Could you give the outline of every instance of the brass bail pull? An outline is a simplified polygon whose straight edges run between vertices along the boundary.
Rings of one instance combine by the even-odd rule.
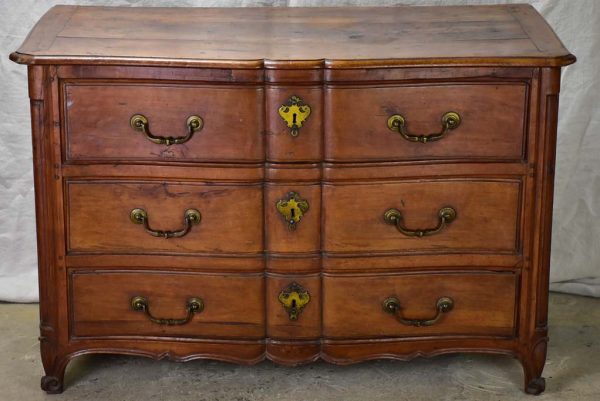
[[[401,308],[399,300],[395,297],[389,297],[384,300],[382,305],[385,312],[391,314],[395,315],[396,319],[403,325],[420,327],[433,325],[441,319],[442,315],[451,311],[454,306],[454,301],[449,297],[442,297],[437,300],[436,307],[437,312],[434,317],[427,319],[414,319],[404,318],[400,313]]]
[[[191,230],[192,225],[198,225],[201,221],[201,215],[199,211],[195,209],[189,209],[184,212],[184,226],[182,229],[174,231],[153,230],[149,225],[148,213],[143,209],[135,208],[130,213],[130,220],[135,224],[142,224],[146,232],[155,237],[161,237],[166,239],[183,237],[188,234]]]
[[[174,137],[155,136],[150,131],[149,122],[148,118],[140,114],[136,114],[131,117],[130,121],[130,125],[134,130],[142,132],[148,140],[156,144],[163,144],[169,146],[175,144],[182,144],[190,140],[195,132],[200,131],[203,127],[203,119],[196,115],[189,116],[186,122],[188,132],[186,136]]]
[[[204,301],[200,298],[191,298],[186,301],[186,316],[183,318],[160,318],[153,316],[150,310],[148,300],[141,296],[136,296],[131,299],[130,304],[133,310],[136,311],[144,312],[151,322],[160,325],[165,325],[169,326],[178,325],[183,325],[188,323],[193,319],[194,314],[202,312],[204,308]]]
[[[444,207],[438,211],[438,224],[435,228],[421,229],[408,229],[402,225],[403,217],[402,212],[397,209],[389,209],[384,214],[384,220],[387,224],[394,225],[400,233],[406,236],[417,237],[431,236],[440,232],[449,224],[456,219],[457,213],[455,209],[451,207]]]
[[[438,133],[427,135],[415,135],[409,134],[406,128],[406,119],[400,114],[393,115],[388,119],[387,124],[389,129],[400,134],[405,140],[412,142],[426,143],[440,140],[445,137],[448,132],[457,128],[461,122],[461,118],[459,114],[455,112],[449,111],[444,114],[441,119],[442,125],[442,130]]]

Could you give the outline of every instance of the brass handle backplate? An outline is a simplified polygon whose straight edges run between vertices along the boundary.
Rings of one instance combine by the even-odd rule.
[[[296,229],[298,223],[309,208],[308,202],[300,197],[296,192],[289,192],[286,198],[279,200],[276,205],[278,212],[282,215],[286,222],[290,231],[292,231]]]
[[[170,326],[175,325],[183,325],[191,321],[194,314],[202,312],[204,308],[204,303],[202,299],[198,298],[191,298],[186,301],[186,316],[183,318],[158,318],[153,316],[150,311],[148,300],[141,296],[134,296],[130,302],[131,306],[134,311],[140,311],[145,313],[151,322],[161,325],[166,325]]]
[[[137,208],[130,211],[130,220],[136,224],[143,224],[145,231],[152,235],[152,236],[166,238],[164,239],[182,237],[189,233],[193,224],[198,225],[201,221],[201,215],[199,211],[195,209],[189,209],[184,212],[184,228],[174,231],[167,231],[157,230],[150,228],[148,214],[144,209]]]
[[[442,128],[441,132],[427,135],[413,135],[408,133],[406,127],[406,119],[400,114],[393,115],[388,119],[387,124],[389,129],[400,134],[405,139],[411,142],[417,142],[424,143],[436,141],[442,139],[449,131],[457,128],[461,122],[461,118],[459,114],[455,112],[449,111],[444,114],[441,120],[442,124]]]
[[[444,207],[439,210],[438,215],[439,222],[435,228],[427,229],[408,229],[402,225],[403,217],[402,212],[396,209],[389,209],[384,214],[384,220],[387,224],[394,225],[401,234],[412,237],[421,237],[433,235],[439,233],[448,224],[449,224],[456,219],[457,213],[455,209],[451,207]]]
[[[395,297],[389,297],[384,300],[382,305],[385,312],[395,315],[397,320],[402,324],[409,326],[414,326],[418,327],[427,326],[431,326],[439,321],[443,314],[450,312],[454,306],[454,301],[449,297],[442,297],[437,300],[436,305],[437,314],[433,318],[425,319],[412,319],[404,318],[400,313],[401,308],[399,300]]]
[[[300,97],[294,95],[290,97],[286,103],[280,106],[278,113],[290,129],[290,136],[295,137],[299,136],[299,131],[303,124],[308,118],[311,112],[310,106],[304,103]]]
[[[156,144],[163,144],[169,146],[173,144],[182,144],[190,140],[195,132],[200,131],[203,127],[204,123],[202,118],[196,115],[189,116],[186,122],[186,124],[188,131],[187,135],[178,137],[171,137],[155,136],[150,132],[149,121],[147,117],[140,114],[136,114],[131,117],[130,122],[131,127],[135,130],[143,133],[147,139]]]
[[[298,319],[298,317],[302,310],[310,301],[310,295],[307,290],[306,290],[296,282],[292,282],[281,291],[278,297],[279,300],[288,314],[290,320],[294,321]]]

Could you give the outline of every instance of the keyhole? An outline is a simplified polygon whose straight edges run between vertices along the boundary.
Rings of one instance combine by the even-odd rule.
[[[296,301],[294,298],[291,303],[291,307],[294,308],[296,308]]]
[[[290,209],[291,213],[291,218],[294,219],[295,217],[295,209],[291,208],[293,209]]]
[[[296,120],[297,114],[295,113],[293,113],[293,124],[296,125]]]

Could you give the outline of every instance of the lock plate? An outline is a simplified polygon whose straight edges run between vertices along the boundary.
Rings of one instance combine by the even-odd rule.
[[[310,106],[304,103],[300,97],[292,95],[285,104],[281,105],[279,109],[279,114],[290,129],[290,133],[292,137],[296,137],[299,135],[299,131],[303,124],[308,118],[311,112]]]
[[[279,200],[276,205],[278,212],[282,215],[286,222],[290,231],[295,231],[297,224],[308,210],[309,206],[308,202],[300,197],[296,192],[288,192],[287,198]]]
[[[298,319],[298,317],[302,310],[310,301],[310,295],[307,290],[306,290],[296,282],[292,282],[281,291],[278,298],[281,303],[288,314],[290,320],[294,321]]]

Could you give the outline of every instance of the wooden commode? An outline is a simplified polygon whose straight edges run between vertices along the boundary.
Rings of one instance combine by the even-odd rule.
[[[66,364],[76,356],[89,353],[119,353],[185,361],[202,357],[252,365],[266,358],[284,365],[297,365],[321,359],[341,365],[379,358],[407,359],[456,352],[498,353],[518,357],[524,368],[526,392],[537,394],[545,389],[541,374],[546,358],[549,261],[560,68],[575,61],[540,15],[529,5],[500,6],[354,8],[127,8],[56,6],[46,13],[11,60],[28,65],[34,157],[40,289],[40,336],[45,392],[61,392]]]

